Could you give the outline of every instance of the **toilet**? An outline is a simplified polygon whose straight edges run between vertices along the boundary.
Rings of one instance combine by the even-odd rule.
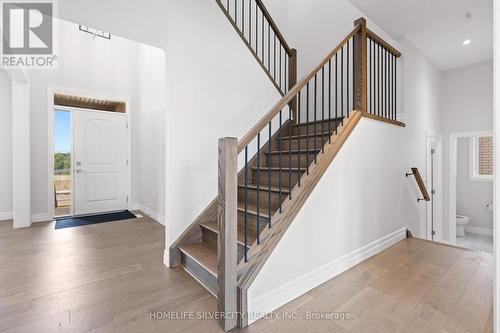
[[[465,236],[465,227],[469,222],[470,221],[469,217],[466,216],[456,215],[456,235],[461,237]]]

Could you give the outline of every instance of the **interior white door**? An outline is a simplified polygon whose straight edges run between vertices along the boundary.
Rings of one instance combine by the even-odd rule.
[[[127,209],[128,181],[128,151],[127,120],[126,115],[93,111],[73,111],[74,173],[74,215],[80,215],[115,211]]]

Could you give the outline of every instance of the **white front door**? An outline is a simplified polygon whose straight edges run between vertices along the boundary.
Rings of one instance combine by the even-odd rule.
[[[73,115],[74,169],[74,215],[80,215],[123,210],[127,209],[128,181],[128,149],[127,120],[126,115],[106,112],[90,111],[82,111],[74,110]]]

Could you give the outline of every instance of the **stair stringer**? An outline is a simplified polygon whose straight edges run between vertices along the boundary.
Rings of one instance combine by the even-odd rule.
[[[262,232],[261,237],[266,240],[259,245],[254,243],[250,249],[248,254],[249,260],[247,263],[241,262],[238,266],[238,302],[240,317],[240,327],[245,327],[249,325],[248,310],[248,290],[288,228],[291,224],[319,181],[330,165],[356,126],[363,115],[362,111],[353,111],[344,120],[344,124],[338,127],[338,133],[331,136],[331,143],[326,143],[324,147],[324,152],[317,155],[317,164],[313,163],[309,169],[309,174],[302,175],[301,182],[301,186],[296,186],[292,191],[292,199],[284,202],[282,208],[282,213],[277,212],[272,218],[273,223],[271,228]]]

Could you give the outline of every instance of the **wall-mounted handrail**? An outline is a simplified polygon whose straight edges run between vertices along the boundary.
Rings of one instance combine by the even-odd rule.
[[[417,202],[425,200],[426,201],[430,201],[430,197],[427,190],[419,171],[418,168],[415,167],[411,168],[412,172],[413,173],[406,173],[406,177],[413,175],[415,178],[419,188],[422,194],[423,198],[419,198],[418,197]]]

